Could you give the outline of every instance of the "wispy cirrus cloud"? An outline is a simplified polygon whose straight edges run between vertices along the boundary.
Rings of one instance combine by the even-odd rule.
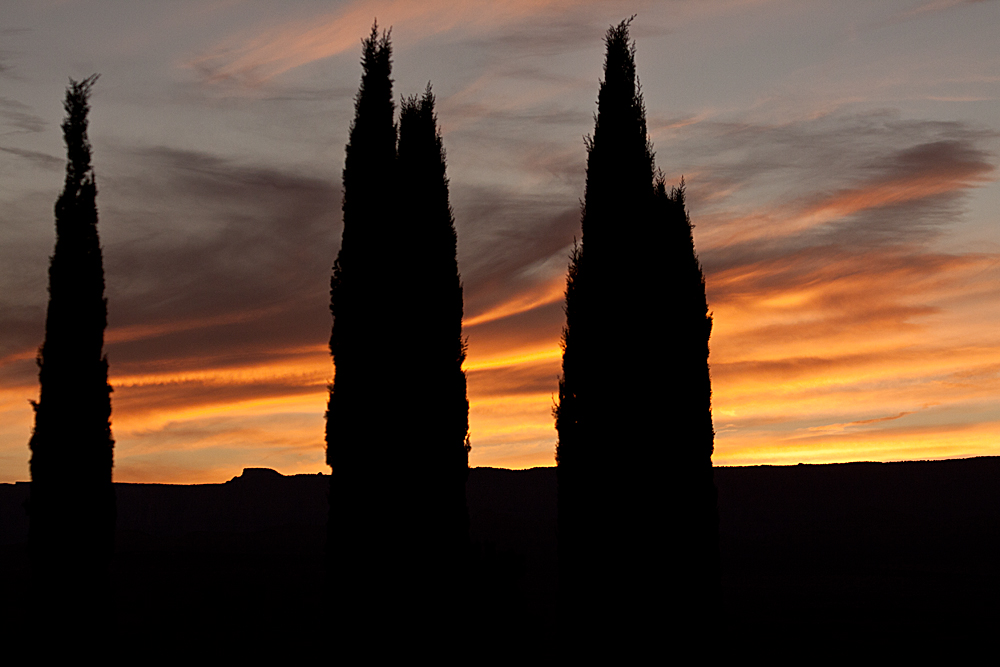
[[[406,31],[393,36],[401,45],[447,32],[460,27],[466,30],[487,26],[495,26],[547,12],[557,11],[573,4],[564,0],[509,0],[501,2],[467,2],[456,0],[434,0],[430,2],[414,3],[403,0],[384,0],[377,2],[348,2],[337,11],[264,29],[255,34],[250,33],[234,36],[219,46],[189,61],[187,65],[197,70],[207,82],[235,79],[250,85],[256,85],[296,67],[358,47],[360,37],[368,34],[375,17],[385,30],[394,25],[406,25]]]
[[[16,100],[3,97],[0,97],[0,127],[14,128],[13,132],[37,133],[43,131],[47,125],[46,121],[32,112],[30,107]],[[11,134],[11,130],[3,134]]]
[[[898,20],[905,20],[915,18],[924,15],[952,9],[964,5],[973,5],[996,0],[931,0],[911,10],[905,12],[899,15]]]
[[[969,189],[995,181],[993,157],[987,145],[996,135],[957,123],[903,121],[884,113],[851,115],[842,113],[783,125],[745,125],[705,122],[692,126],[689,137],[676,142],[669,150],[678,154],[699,155],[694,164],[674,170],[687,173],[690,201],[702,210],[699,240],[710,261],[714,261],[712,247],[726,246],[728,256],[757,244],[761,247],[789,242],[795,246],[830,242],[819,237],[833,233],[842,241],[871,242],[878,238],[890,243],[898,241],[885,236],[903,232],[910,235],[929,232],[956,219],[961,213],[959,201]]]
[[[873,458],[954,455],[968,431],[946,423],[990,414],[990,393],[1000,389],[1000,338],[989,322],[1000,313],[978,311],[1000,299],[1000,255],[989,252],[942,252],[936,244],[966,214],[963,204],[970,191],[995,180],[995,155],[988,149],[995,136],[957,123],[902,121],[891,117],[839,115],[780,126],[721,128],[705,145],[716,158],[713,141],[729,141],[726,156],[689,177],[695,231],[707,275],[708,295],[715,322],[711,343],[714,413],[718,432],[716,458],[718,463],[855,460],[863,449]],[[695,132],[710,132],[710,123],[696,126]],[[977,380],[958,381],[967,372]],[[903,453],[909,440],[912,454]]]
[[[64,168],[64,160],[48,154],[40,152],[10,147],[0,146],[1,151],[26,159],[44,169],[53,170],[58,170]]]

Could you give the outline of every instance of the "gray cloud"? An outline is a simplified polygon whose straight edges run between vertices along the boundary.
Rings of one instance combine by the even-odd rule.
[[[533,16],[530,20],[506,27],[488,37],[465,40],[461,45],[480,51],[490,52],[496,57],[523,59],[556,56],[582,50],[593,50],[596,43],[600,45],[610,25],[588,12],[581,11],[574,16]],[[640,21],[632,24],[630,32],[633,38],[641,39],[669,34],[672,30]]]
[[[285,348],[322,342],[329,336],[328,296],[330,272],[340,235],[340,187],[330,181],[269,168],[239,165],[209,154],[160,147],[130,151],[128,173],[111,169],[100,182],[99,204],[109,305],[109,324],[113,328],[144,327],[135,338],[109,343],[108,348],[116,372],[155,367],[157,362],[197,367],[209,359],[214,365],[243,364],[281,353]]]
[[[0,49],[0,76],[4,76],[16,78],[13,73],[14,69],[9,61],[11,52],[5,49]],[[31,29],[23,28],[0,28],[0,37],[7,38],[23,35],[29,33]]]
[[[0,146],[0,151],[6,152],[26,159],[34,163],[41,168],[52,170],[60,170],[64,168],[65,164],[65,160],[48,154],[35,151],[26,150],[10,147]]]
[[[345,86],[318,88],[304,86],[296,87],[286,85],[281,87],[272,86],[267,90],[272,91],[262,97],[262,101],[271,102],[295,102],[304,101],[308,102],[323,101],[336,101],[346,99],[352,99],[357,93],[357,89]]]
[[[441,115],[450,121],[454,119],[473,119],[477,121],[489,121],[491,134],[506,129],[523,129],[525,123],[536,125],[577,125],[592,122],[592,114],[573,108],[564,107],[556,104],[537,107],[530,110],[522,109],[513,110],[496,108],[486,103],[456,102],[445,100],[442,105]],[[504,125],[515,126],[505,128]]]
[[[329,279],[340,236],[340,187],[326,180],[268,168],[238,165],[208,154],[160,148],[128,151],[124,166],[110,160],[98,176],[98,204],[109,309],[108,352],[114,376],[137,372],[178,371],[292,358],[298,353],[288,349],[322,344],[330,337]],[[20,233],[9,248],[17,262],[17,274],[9,276],[7,285],[21,285],[21,293],[5,296],[0,325],[3,330],[0,367],[7,381],[32,384],[36,371],[31,356],[43,339],[45,306],[44,277],[52,242],[50,229],[29,235],[22,223],[7,222],[12,232]],[[35,257],[32,265],[22,258]]]
[[[507,27],[486,37],[473,38],[460,42],[461,46],[492,54],[493,58],[511,58],[526,59],[538,57],[549,57],[583,49],[592,49],[594,44],[598,44],[608,27],[594,22],[589,17],[582,15],[572,18],[559,17],[546,20],[536,17],[522,23]]]
[[[568,263],[567,247],[579,232],[580,213],[577,206],[568,209],[555,206],[544,197],[533,197],[484,188],[467,188],[462,191],[457,207],[460,263],[465,288],[466,318],[475,316],[548,279],[552,263],[557,264],[557,271],[563,273]]]
[[[958,122],[900,120],[894,113],[884,111],[864,114],[838,114],[782,125],[765,125],[701,122],[686,128],[685,138],[660,142],[661,165],[667,163],[662,156],[684,155],[683,163],[670,169],[675,178],[686,171],[691,219],[708,235],[732,227],[732,234],[745,240],[698,248],[707,270],[712,271],[778,257],[812,247],[875,248],[925,244],[961,217],[968,190],[988,180],[995,168],[993,153],[986,147],[998,135]],[[840,211],[829,222],[788,234],[781,232],[781,216],[792,217],[822,210]],[[742,216],[752,217],[759,209],[776,222],[774,234],[745,235]]]
[[[0,319],[4,334],[0,339],[0,360],[13,355],[23,355],[25,351],[34,349],[43,342],[39,339],[39,333],[43,331],[45,315],[46,303],[41,303],[34,306],[21,305],[8,302],[3,304],[3,313]]]
[[[30,107],[20,102],[8,98],[0,97],[0,124],[13,127],[24,132],[42,132],[47,125],[46,121],[32,112]],[[4,67],[0,61],[0,71],[6,71],[9,67]]]

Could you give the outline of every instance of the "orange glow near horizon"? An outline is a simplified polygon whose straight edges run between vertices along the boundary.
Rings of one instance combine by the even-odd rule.
[[[114,479],[121,482],[220,483],[240,474],[243,467],[267,466],[286,474],[326,472],[323,419],[333,367],[325,345],[287,351],[300,356],[296,360],[234,367],[192,369],[124,375],[111,374],[113,408],[112,425],[116,446]],[[470,429],[473,445],[469,465],[514,468],[554,465],[554,428],[551,415],[553,393],[504,394],[489,385],[491,371],[538,368],[555,378],[562,355],[556,341],[549,345],[516,350],[471,350],[464,368],[476,377],[469,383]],[[7,417],[4,428],[23,433],[25,460],[33,414],[24,397],[37,397],[37,386],[8,388],[0,394],[0,413]],[[274,395],[261,395],[260,384],[275,384]]]
[[[994,254],[939,255],[919,254],[814,256],[807,252],[775,261],[719,271],[707,277],[714,326],[710,342],[716,466],[955,458],[999,454],[1000,332],[992,325],[1000,315],[1000,262]],[[179,359],[166,368],[131,366],[119,376],[111,365],[116,480],[136,482],[221,482],[240,474],[243,467],[266,466],[286,474],[326,472],[323,416],[333,369],[326,344],[272,351],[274,361],[219,366],[210,359]],[[552,302],[555,282],[543,281],[467,324],[471,344],[465,365],[470,403],[471,465],[516,468],[554,465],[556,435],[551,411],[557,396],[561,359],[558,321],[542,337],[511,346],[501,338],[481,335],[478,328],[522,311],[515,305]],[[6,386],[0,394],[1,438],[23,443],[4,465],[15,469],[27,463],[32,414],[26,399],[37,397],[37,386]],[[111,340],[134,340],[166,328],[111,329]],[[168,330],[214,326],[215,322],[179,323]]]
[[[950,458],[997,454],[999,417],[995,397],[1000,394],[1000,335],[987,325],[997,314],[959,298],[970,291],[998,296],[997,259],[989,255],[913,259],[932,262],[931,271],[917,271],[904,260],[853,273],[850,258],[805,269],[795,264],[749,267],[708,277],[714,325],[710,345],[717,466]],[[250,466],[269,466],[285,474],[326,472],[323,419],[333,367],[325,344],[283,351],[280,361],[214,368],[209,365],[116,375],[112,364],[113,431],[116,439],[116,481],[185,483],[226,481]],[[516,468],[553,465],[556,436],[551,411],[557,396],[561,354],[555,328],[550,337],[513,349],[474,337],[465,367],[469,377],[471,465]],[[0,397],[6,437],[21,431],[25,446],[30,435],[31,411],[25,399],[37,396],[37,387],[6,387]],[[789,268],[804,272],[798,281],[767,286],[763,283]],[[892,284],[893,290],[871,290],[872,284]]]

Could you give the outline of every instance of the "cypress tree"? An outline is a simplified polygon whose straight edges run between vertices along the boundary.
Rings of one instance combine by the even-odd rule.
[[[655,636],[665,621],[663,608],[688,609],[711,593],[712,573],[693,572],[713,553],[716,525],[695,528],[694,514],[711,521],[715,511],[711,466],[712,435],[707,362],[708,320],[705,293],[680,189],[667,195],[661,179],[654,181],[654,155],[646,134],[645,109],[635,73],[635,47],[628,37],[629,20],[609,29],[594,134],[588,141],[586,190],[582,210],[582,242],[573,250],[567,279],[562,374],[555,413],[558,443],[560,593],[566,630],[584,637]],[[692,497],[696,479],[708,485]]]
[[[662,339],[667,350],[677,352],[670,355],[670,376],[679,380],[684,390],[670,393],[670,438],[677,446],[671,447],[667,464],[670,473],[667,479],[674,490],[670,497],[675,510],[672,517],[681,546],[674,555],[679,570],[688,573],[677,590],[689,606],[707,614],[716,599],[719,570],[717,498],[711,459],[714,447],[714,431],[711,414],[711,384],[708,361],[712,319],[708,309],[704,274],[695,251],[691,221],[686,209],[684,180],[668,193],[660,175],[655,182],[656,216],[664,226],[664,281],[672,288],[665,299],[672,322]]]
[[[387,33],[379,36],[375,27],[363,44],[362,77],[344,170],[344,235],[331,286],[334,322],[331,345],[336,370],[327,415],[327,459],[332,468],[330,530],[332,576],[346,604],[361,614],[376,613],[391,622],[440,632],[442,616],[427,613],[432,600],[436,609],[454,608],[469,534],[464,484],[468,473],[468,407],[461,326],[463,307],[454,222],[449,202],[445,157],[429,85],[423,97],[404,100],[400,111],[398,157],[391,88],[391,47]]]
[[[464,488],[468,473],[468,404],[464,371],[465,347],[462,335],[463,295],[457,261],[457,238],[449,197],[445,155],[434,109],[434,97],[429,86],[422,97],[404,100],[400,112],[397,172],[402,204],[406,207],[399,236],[402,248],[399,319],[413,324],[401,344],[402,362],[408,367],[404,419],[409,433],[398,459],[410,480],[419,480],[412,491],[410,527],[414,542],[423,545],[420,551],[441,564],[449,562],[452,572],[468,538],[468,519]]]
[[[391,241],[396,225],[396,213],[387,194],[394,188],[396,133],[391,74],[391,48],[388,33],[379,34],[374,24],[370,36],[363,41],[361,85],[355,101],[355,117],[351,126],[343,173],[343,235],[331,282],[331,309],[334,321],[330,343],[336,373],[330,389],[326,428],[327,462],[332,468],[330,495],[329,540],[332,586],[342,604],[363,616],[374,612],[382,601],[393,542],[391,520],[391,462],[397,436],[388,380],[396,374],[391,354],[395,321],[391,316],[394,286],[389,268],[395,265],[397,252]]]
[[[35,423],[30,443],[32,480],[29,505],[29,537],[37,583],[43,588],[48,585],[71,595],[91,586],[102,588],[114,545],[115,499],[112,481],[113,447],[110,424],[111,407],[107,357],[103,354],[103,338],[107,320],[102,253],[97,229],[96,186],[87,134],[90,91],[98,75],[77,82],[71,79],[64,102],[66,114],[62,129],[67,149],[67,164],[64,188],[55,205],[56,242],[49,269],[49,298],[44,342],[38,353],[40,399],[34,403]]]

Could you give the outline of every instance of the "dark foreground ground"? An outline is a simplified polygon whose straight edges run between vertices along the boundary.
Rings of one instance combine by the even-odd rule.
[[[713,644],[723,648],[801,640],[836,645],[848,637],[863,637],[887,645],[895,641],[949,640],[995,634],[1000,606],[1000,457],[950,461],[715,468],[719,499],[722,576],[715,617],[706,620]],[[266,469],[248,469],[228,483],[211,485],[116,484],[118,507],[117,546],[110,580],[115,609],[110,625],[116,634],[158,642],[166,637],[295,645],[310,644],[332,632],[329,601],[325,597],[324,547],[328,476],[283,476]],[[503,643],[518,637],[536,646],[551,642],[556,624],[556,480],[554,467],[520,471],[480,468],[471,471],[467,487],[474,550],[470,555],[470,596],[464,629]],[[26,551],[27,523],[23,508],[29,484],[0,485],[0,561],[4,584],[2,629],[13,634],[30,621],[24,613],[31,585]]]

